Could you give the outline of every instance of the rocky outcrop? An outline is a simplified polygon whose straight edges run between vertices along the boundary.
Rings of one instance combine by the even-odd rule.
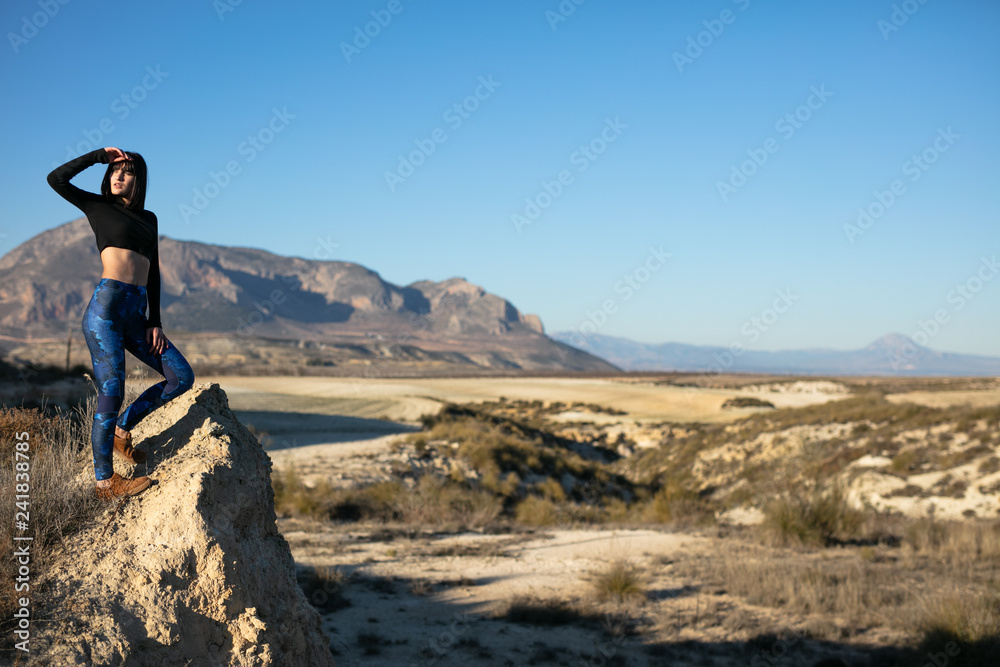
[[[252,666],[324,666],[335,665],[318,614],[308,603],[295,581],[294,563],[287,543],[277,529],[270,478],[271,462],[255,438],[230,411],[226,393],[215,383],[197,385],[142,421],[133,432],[133,442],[150,456],[144,468],[155,484],[141,495],[126,500],[116,514],[110,506],[97,520],[70,537],[46,577],[46,605],[55,622],[37,624],[44,629],[33,652],[42,664],[74,665],[201,666],[227,665]],[[93,470],[89,466],[80,473],[81,484],[93,485]]]

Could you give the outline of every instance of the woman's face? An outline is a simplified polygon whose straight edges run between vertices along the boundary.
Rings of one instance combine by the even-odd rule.
[[[111,194],[114,196],[121,196],[127,203],[131,195],[134,184],[134,174],[131,167],[125,166],[125,162],[121,162],[114,165],[110,179]]]

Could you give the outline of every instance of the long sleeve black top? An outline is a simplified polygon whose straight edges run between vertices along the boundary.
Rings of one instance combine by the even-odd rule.
[[[105,149],[100,148],[70,161],[53,170],[47,177],[48,183],[59,195],[84,212],[95,234],[99,253],[109,246],[134,250],[148,258],[150,263],[146,288],[149,311],[147,327],[162,327],[160,319],[160,277],[158,255],[158,241],[157,218],[152,212],[127,209],[124,205],[98,194],[88,192],[76,187],[70,183],[71,178],[90,166],[99,162],[106,164],[111,160]]]

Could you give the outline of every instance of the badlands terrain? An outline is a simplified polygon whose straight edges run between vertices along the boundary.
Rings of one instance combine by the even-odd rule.
[[[753,376],[647,375],[596,378],[470,378],[400,379],[233,377],[198,378],[221,384],[234,411],[272,458],[278,528],[290,544],[303,589],[320,612],[339,665],[736,665],[924,665],[928,655],[946,656],[950,664],[989,665],[998,643],[1000,536],[1000,383],[995,379],[792,378]]]
[[[405,378],[198,376],[194,388],[138,424],[132,436],[151,459],[141,468],[115,461],[120,474],[150,474],[153,488],[112,508],[93,499],[88,430],[95,398],[85,400],[81,420],[63,420],[28,411],[0,413],[0,448],[13,448],[12,432],[35,433],[32,509],[38,559],[32,563],[35,651],[26,663],[11,647],[9,621],[1,621],[0,664],[254,665],[317,664],[361,665],[797,665],[813,666],[994,665],[1000,647],[1000,384],[996,378],[813,377],[626,373],[600,376]],[[70,407],[82,396],[79,380],[38,381],[40,376],[0,385],[0,396]],[[0,617],[8,619],[15,604],[9,566],[0,582]],[[126,402],[156,379],[138,375],[127,381]],[[0,542],[8,547],[14,509],[7,507]],[[13,484],[11,474],[0,472],[3,489]]]

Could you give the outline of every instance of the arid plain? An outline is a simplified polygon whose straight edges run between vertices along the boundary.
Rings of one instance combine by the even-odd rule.
[[[237,417],[255,433],[272,459],[279,528],[292,547],[301,583],[321,614],[341,665],[494,665],[921,664],[950,645],[962,653],[949,664],[976,664],[997,642],[1000,546],[1000,382],[995,379],[808,378],[735,376],[624,375],[617,377],[455,378],[409,379],[218,376],[198,379],[221,384]]]

